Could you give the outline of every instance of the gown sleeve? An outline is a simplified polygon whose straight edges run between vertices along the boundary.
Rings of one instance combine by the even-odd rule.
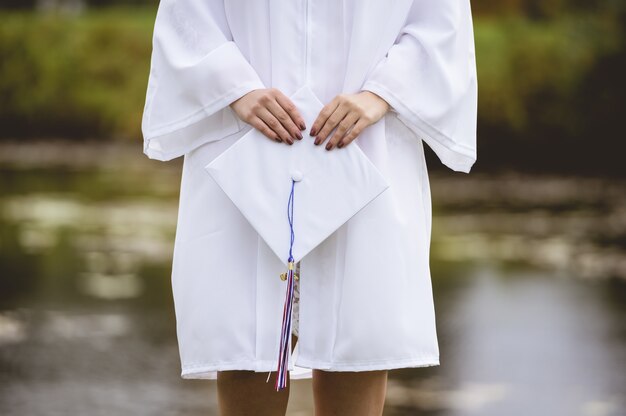
[[[228,105],[254,89],[266,88],[259,76],[233,40],[226,18],[223,1],[217,0],[161,0],[157,11],[153,33],[151,61],[145,104],[142,117],[143,151],[149,158],[165,161],[178,157],[207,142],[217,140],[240,130],[246,125]]]
[[[453,170],[468,173],[476,159],[477,81],[472,18],[469,0],[414,0],[405,25],[384,58],[377,63],[367,77],[361,89],[373,92],[385,99],[390,105],[390,112],[394,114],[418,136],[422,138],[436,154],[442,163]]]

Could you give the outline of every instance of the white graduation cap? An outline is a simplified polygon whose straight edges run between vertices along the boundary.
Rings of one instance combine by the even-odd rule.
[[[355,143],[328,151],[323,146],[314,144],[314,139],[305,133],[303,140],[295,140],[292,145],[272,140],[254,127],[226,150],[204,167],[207,171],[272,250],[287,266],[288,272],[281,274],[281,279],[287,280],[287,286],[276,389],[284,388],[286,384],[286,375],[293,291],[294,265],[380,194],[390,186],[382,174]],[[304,84],[290,96],[309,129],[324,106],[308,85]]]

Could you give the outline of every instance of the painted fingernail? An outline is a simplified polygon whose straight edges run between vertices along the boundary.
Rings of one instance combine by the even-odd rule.
[[[330,150],[332,149],[332,145],[330,143],[326,145],[326,150]]]
[[[343,143],[339,142],[341,143],[338,143],[337,147],[340,148],[344,147],[343,146]]]
[[[303,123],[300,124],[300,129],[303,130],[307,129],[306,128],[306,125]]]
[[[316,135],[316,131],[313,129],[311,129],[310,134],[310,136],[314,136]]]
[[[315,145],[319,145],[320,143],[320,139],[317,137],[316,136],[314,143]]]
[[[302,134],[299,132],[297,132],[297,136],[299,140],[302,140],[303,138]]]

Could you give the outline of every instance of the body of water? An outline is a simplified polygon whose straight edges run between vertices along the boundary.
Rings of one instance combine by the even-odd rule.
[[[181,380],[170,278],[182,159],[165,163],[149,160],[141,154],[141,145],[69,145],[62,143],[6,144],[0,147],[0,414],[9,416],[36,415],[217,415],[215,381]],[[625,184],[600,178],[545,177],[514,174],[463,174],[444,172],[431,174],[433,206],[432,274],[441,358],[441,366],[390,371],[385,415],[490,416],[538,415],[555,416],[621,416],[626,414],[626,231]],[[292,381],[289,415],[312,415],[311,380]]]

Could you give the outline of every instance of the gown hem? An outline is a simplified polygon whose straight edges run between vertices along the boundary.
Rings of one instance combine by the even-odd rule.
[[[332,363],[306,359],[306,358],[297,357],[293,365],[295,368],[289,370],[290,378],[294,380],[300,379],[311,378],[313,369],[318,369],[326,371],[352,371],[350,372],[381,370],[390,370],[404,368],[427,367],[440,365],[439,356],[425,356],[427,357],[390,360],[385,360],[343,363],[339,362]],[[262,361],[248,360],[183,367],[181,374],[182,379],[217,379],[217,371],[244,370],[260,372],[275,372],[276,368],[276,364],[275,360],[266,360]]]

